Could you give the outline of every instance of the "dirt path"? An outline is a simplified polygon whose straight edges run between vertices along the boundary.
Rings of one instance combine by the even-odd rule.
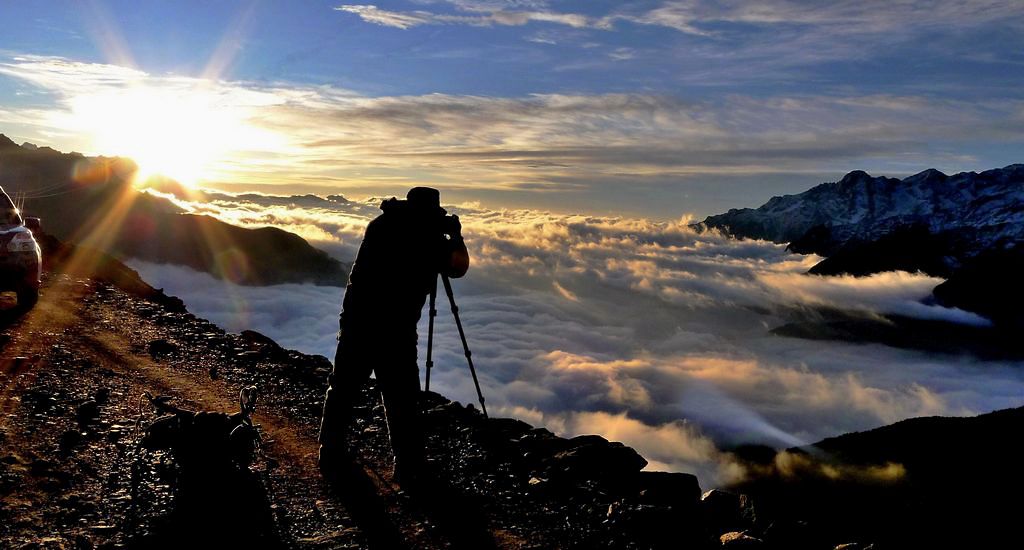
[[[646,475],[638,471],[644,461],[633,450],[592,435],[566,439],[514,419],[487,419],[477,410],[425,391],[421,397],[431,481],[426,489],[408,492],[393,484],[384,410],[372,382],[365,387],[348,436],[360,451],[358,463],[329,485],[317,469],[317,432],[330,361],[284,349],[258,333],[231,334],[182,310],[181,304],[148,288],[142,298],[105,283],[56,275],[44,285],[39,305],[23,316],[11,309],[9,300],[0,299],[0,548],[233,548],[245,545],[262,548],[575,548],[644,547],[660,529],[674,529],[669,518],[695,506],[696,479],[682,474]],[[256,385],[260,396],[253,418],[263,438],[262,452],[250,468],[202,478],[188,473],[181,456],[162,447],[141,445],[146,426],[158,417],[143,394],[163,395],[180,408],[231,414],[239,410],[239,390]],[[210,451],[189,437],[205,465]],[[658,488],[669,483],[671,496]]]
[[[346,480],[349,486],[341,492],[325,484],[316,466],[316,431],[317,403],[326,364],[311,365],[300,355],[262,356],[217,328],[188,314],[170,314],[102,284],[59,276],[45,287],[39,305],[22,317],[8,307],[0,310],[0,414],[0,548],[31,544],[58,547],[130,544],[158,531],[174,501],[172,483],[163,477],[168,458],[158,453],[141,453],[135,448],[142,434],[135,426],[138,413],[151,420],[154,415],[138,399],[145,392],[172,396],[180,407],[231,412],[238,410],[238,388],[253,382],[265,390],[254,418],[262,432],[270,458],[254,466],[269,502],[268,516],[274,519],[274,536],[284,547],[334,548],[389,547],[443,548],[463,545],[429,514],[431,504],[416,501],[391,483],[382,424],[371,421],[358,428],[366,437],[378,440],[363,459],[364,468]],[[501,546],[517,546],[515,537],[504,532]],[[166,350],[153,352],[151,342],[166,342]],[[92,406],[98,410],[95,418],[89,417]],[[494,545],[488,531],[485,542]]]

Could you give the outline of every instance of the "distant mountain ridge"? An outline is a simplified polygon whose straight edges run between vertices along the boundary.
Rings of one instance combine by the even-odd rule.
[[[87,157],[77,153],[61,153],[48,147],[20,146],[0,133],[0,184],[16,199],[23,197],[25,214],[43,217],[43,229],[64,241],[75,242],[121,257],[130,256],[149,261],[185,265],[240,284],[257,285],[303,282],[329,286],[345,286],[348,266],[312,246],[298,235],[273,227],[252,229],[235,226],[211,217],[186,213],[169,200],[136,190],[130,181],[137,167],[132,160],[120,158]]]
[[[851,172],[837,182],[820,184],[802,193],[772,198],[759,208],[732,209],[725,213],[707,217],[700,225],[725,230],[738,237],[763,239],[781,243],[805,243],[798,252],[814,252],[828,256],[840,245],[852,240],[873,241],[899,227],[922,225],[934,234],[950,231],[967,232],[961,238],[968,253],[1010,244],[1024,239],[1024,164],[1015,164],[981,173],[964,172],[949,176],[937,170],[929,169],[904,179],[873,177],[862,171]],[[807,235],[817,229],[818,235]]]
[[[1024,164],[1013,164],[1000,169],[946,175],[932,168],[904,179],[873,177],[862,171],[851,172],[837,182],[821,184],[799,194],[773,198],[759,208],[733,209],[723,214],[707,217],[697,228],[717,228],[738,237],[763,239],[788,244],[788,250],[798,253],[815,253],[826,258],[811,268],[809,274],[862,276],[887,271],[919,271],[948,280],[935,289],[930,299],[940,305],[975,312],[1010,330],[1024,326],[1024,236]]]

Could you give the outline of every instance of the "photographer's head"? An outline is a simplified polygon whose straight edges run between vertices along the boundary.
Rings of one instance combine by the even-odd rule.
[[[461,225],[457,216],[453,215],[447,215],[447,211],[440,206],[439,190],[428,187],[414,187],[407,193],[406,202],[415,214],[426,219],[428,223],[437,223],[442,234],[447,235],[451,238],[461,237]]]
[[[423,213],[429,215],[434,214],[443,216],[447,213],[440,205],[440,197],[438,189],[427,187],[413,187],[407,194],[406,199],[410,206]]]

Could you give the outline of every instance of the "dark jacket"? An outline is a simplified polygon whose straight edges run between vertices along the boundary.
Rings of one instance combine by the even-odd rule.
[[[442,232],[443,211],[427,213],[403,200],[389,199],[381,204],[383,212],[368,225],[351,271],[344,299],[340,323],[343,333],[365,334],[370,337],[396,332],[414,335],[426,297],[435,284],[437,274],[441,272],[453,277],[461,276],[452,265],[453,252],[466,251],[460,234],[447,239]]]

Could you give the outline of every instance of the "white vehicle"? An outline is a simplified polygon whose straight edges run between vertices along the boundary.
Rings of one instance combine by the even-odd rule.
[[[19,211],[4,190],[0,187],[0,291],[16,291],[18,299],[18,306],[26,310],[35,305],[38,298],[41,273],[41,250],[33,235],[33,230],[40,231],[40,219],[30,217],[23,219]]]

